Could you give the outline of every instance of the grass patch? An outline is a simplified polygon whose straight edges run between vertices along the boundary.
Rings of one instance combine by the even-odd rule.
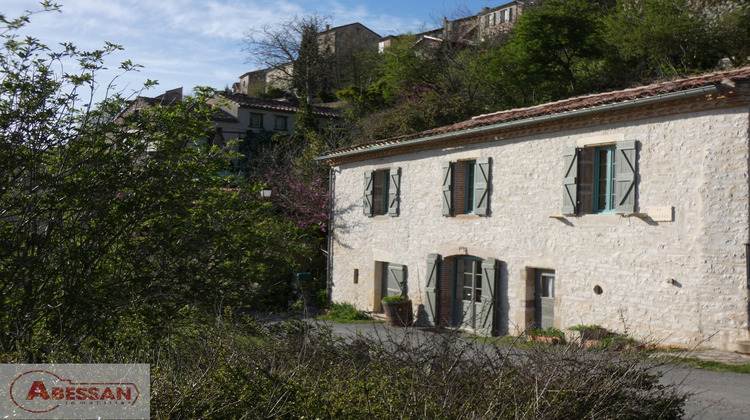
[[[701,369],[718,372],[729,372],[750,374],[750,364],[735,365],[722,363],[721,362],[704,360],[694,357],[688,357],[676,360],[677,363],[683,363],[692,368]]]
[[[332,321],[343,323],[359,323],[372,321],[372,318],[363,312],[355,308],[352,304],[346,303],[337,303],[331,303],[329,312],[327,314],[317,317],[321,320]]]

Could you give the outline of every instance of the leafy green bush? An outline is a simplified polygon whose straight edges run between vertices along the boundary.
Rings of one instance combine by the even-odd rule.
[[[528,331],[527,334],[531,336],[535,336],[552,337],[562,339],[566,338],[565,337],[564,333],[560,330],[556,328],[552,327],[548,327],[547,329],[533,329]]]
[[[335,321],[352,321],[369,320],[372,318],[349,303],[338,303],[334,302],[330,304],[329,312],[325,315],[320,317],[321,319]]]
[[[408,297],[401,295],[398,295],[394,296],[389,296],[382,298],[382,302],[386,303],[390,303],[405,302],[409,300]]]

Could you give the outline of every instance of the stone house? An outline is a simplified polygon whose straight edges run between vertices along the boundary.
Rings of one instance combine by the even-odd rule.
[[[293,133],[294,129],[295,116],[300,110],[299,104],[291,102],[257,98],[236,94],[218,93],[206,102],[217,107],[211,116],[212,123],[216,130],[212,142],[218,145],[223,145],[252,137],[253,134]],[[183,100],[182,88],[167,90],[164,94],[152,98],[148,97],[138,96],[128,108],[124,111],[123,115],[133,112],[139,112],[154,106],[167,105]],[[336,124],[341,117],[341,112],[336,109],[314,105],[312,112],[320,125]],[[156,146],[148,145],[146,151],[150,154],[157,153]],[[240,161],[234,161],[235,170],[242,170]]]
[[[534,4],[535,0],[515,0],[492,8],[484,7],[481,12],[474,15],[452,20],[444,16],[442,27],[416,34],[417,43],[434,47],[446,41],[462,45],[474,45],[502,34],[510,32],[517,22],[524,9]],[[392,44],[395,37],[387,37],[380,40],[378,48],[380,52]]]
[[[381,36],[360,23],[357,22],[332,28],[327,24],[324,31],[318,33],[318,41],[320,50],[331,56],[334,60],[330,74],[331,82],[334,86],[342,86],[347,83],[354,83],[361,69],[357,67],[361,65],[357,54],[364,51],[376,51],[380,40]],[[253,71],[241,75],[238,82],[233,83],[232,87],[233,93],[255,96],[267,92],[272,88],[284,90],[289,90],[291,86],[290,78],[293,71],[293,63],[281,63],[275,67]]]
[[[218,106],[219,110],[214,116],[214,125],[216,129],[216,137],[213,141],[223,144],[234,141],[249,139],[254,134],[293,133],[294,129],[295,116],[300,110],[299,104],[291,102],[250,97],[245,95],[220,93],[208,100],[209,104]],[[313,114],[320,125],[335,124],[341,117],[341,112],[336,109],[319,106],[313,106]],[[235,170],[243,170],[241,162],[235,162]]]
[[[515,0],[493,8],[489,8],[485,7],[477,16],[478,31],[477,35],[478,41],[482,41],[510,31],[516,24],[525,7],[534,1]]]
[[[319,158],[331,167],[330,291],[332,301],[348,302],[364,310],[379,312],[381,297],[402,293],[412,300],[419,323],[460,328],[482,334],[520,334],[526,329],[598,324],[611,331],[672,345],[690,346],[701,345],[736,351],[749,343],[748,248],[750,229],[750,67],[624,90],[578,97],[532,107],[478,116],[467,121],[414,134],[330,151]]]

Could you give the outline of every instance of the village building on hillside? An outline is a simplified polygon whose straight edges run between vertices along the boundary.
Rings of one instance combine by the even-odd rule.
[[[324,31],[318,33],[318,41],[320,50],[333,57],[334,63],[330,76],[334,85],[350,78],[352,69],[356,70],[358,53],[365,51],[376,51],[381,36],[360,23],[356,22],[349,24],[332,28],[327,25]],[[268,92],[272,89],[288,90],[291,86],[290,76],[293,72],[293,63],[289,62],[276,67],[258,70],[246,73],[240,76],[239,81],[232,84],[232,91],[236,94],[244,94],[250,96],[258,96]]]
[[[382,297],[399,293],[411,298],[419,324],[460,328],[482,334],[519,334],[531,328],[560,328],[597,324],[611,331],[666,344],[749,351],[748,267],[750,234],[750,67],[624,90],[578,97],[532,107],[488,114],[446,127],[331,151],[318,158],[331,166],[330,297],[335,302],[349,302],[364,310],[380,312]]]
[[[453,20],[443,17],[442,27],[415,34],[415,43],[422,48],[435,48],[447,42],[459,46],[475,46],[482,42],[510,32],[518,21],[519,16],[523,13],[524,9],[535,2],[535,0],[515,0],[493,8],[485,7],[478,14]],[[400,36],[388,36],[381,39],[378,44],[378,50],[381,54],[396,41]]]
[[[226,145],[232,143],[235,149],[239,148],[241,143],[254,137],[259,139],[263,137],[258,135],[271,135],[277,133],[285,133],[290,134],[294,133],[295,116],[300,110],[299,103],[250,97],[245,95],[239,95],[223,93],[217,93],[206,102],[217,107],[211,114],[211,121],[215,129],[214,137],[207,140],[217,145]],[[182,88],[167,90],[164,94],[153,97],[138,96],[133,102],[122,114],[141,111],[156,106],[166,106],[183,100]],[[319,125],[337,124],[341,117],[341,112],[336,109],[319,106],[312,106],[313,114]],[[241,159],[233,161],[234,171],[244,170],[243,165],[248,159]],[[148,145],[146,151],[149,155],[157,152],[155,145]],[[254,149],[250,146],[246,151]]]
[[[223,144],[235,143],[238,148],[243,141],[252,142],[253,139],[263,139],[263,134],[286,133],[294,133],[295,117],[300,110],[300,105],[292,102],[256,98],[243,95],[220,93],[209,99],[208,104],[217,106],[219,111],[229,118],[216,118],[213,123],[216,128],[216,137],[214,141]],[[314,117],[320,126],[338,123],[341,117],[341,112],[336,109],[320,106],[313,106],[312,109]],[[245,165],[249,159],[240,159],[233,162],[235,172],[245,170]],[[251,144],[244,148],[243,152],[248,153],[260,146],[259,144]]]
[[[208,103],[216,106],[233,118],[222,121],[217,121],[215,125],[222,134],[225,141],[241,138],[251,133],[271,132],[293,133],[295,115],[300,111],[300,105],[292,102],[265,99],[233,94],[220,93],[209,99]],[[341,112],[335,109],[321,106],[313,106],[313,113],[317,120],[322,124],[338,120],[341,116]]]

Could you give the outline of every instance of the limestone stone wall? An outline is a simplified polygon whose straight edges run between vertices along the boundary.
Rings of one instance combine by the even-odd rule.
[[[715,110],[611,124],[597,128],[577,129],[410,153],[381,159],[341,164],[333,168],[334,192],[332,300],[352,303],[362,309],[377,310],[380,293],[378,261],[407,265],[409,294],[416,306],[423,304],[427,255],[434,252],[446,258],[459,254],[500,260],[500,304],[502,331],[519,332],[527,327],[533,267],[556,270],[555,326],[562,329],[578,324],[595,324],[639,338],[660,340],[665,344],[692,346],[697,344],[732,350],[737,340],[748,340],[748,297],[745,248],[748,238],[748,109],[744,107],[727,110]],[[612,143],[635,139],[638,143],[637,215],[595,214],[561,217],[563,161],[563,149]],[[484,156],[491,156],[490,216],[464,215],[448,217],[441,216],[441,163]],[[400,216],[367,217],[363,213],[364,171],[401,167]],[[601,287],[601,295],[594,292],[595,286]],[[355,268],[359,279],[354,283]]]

